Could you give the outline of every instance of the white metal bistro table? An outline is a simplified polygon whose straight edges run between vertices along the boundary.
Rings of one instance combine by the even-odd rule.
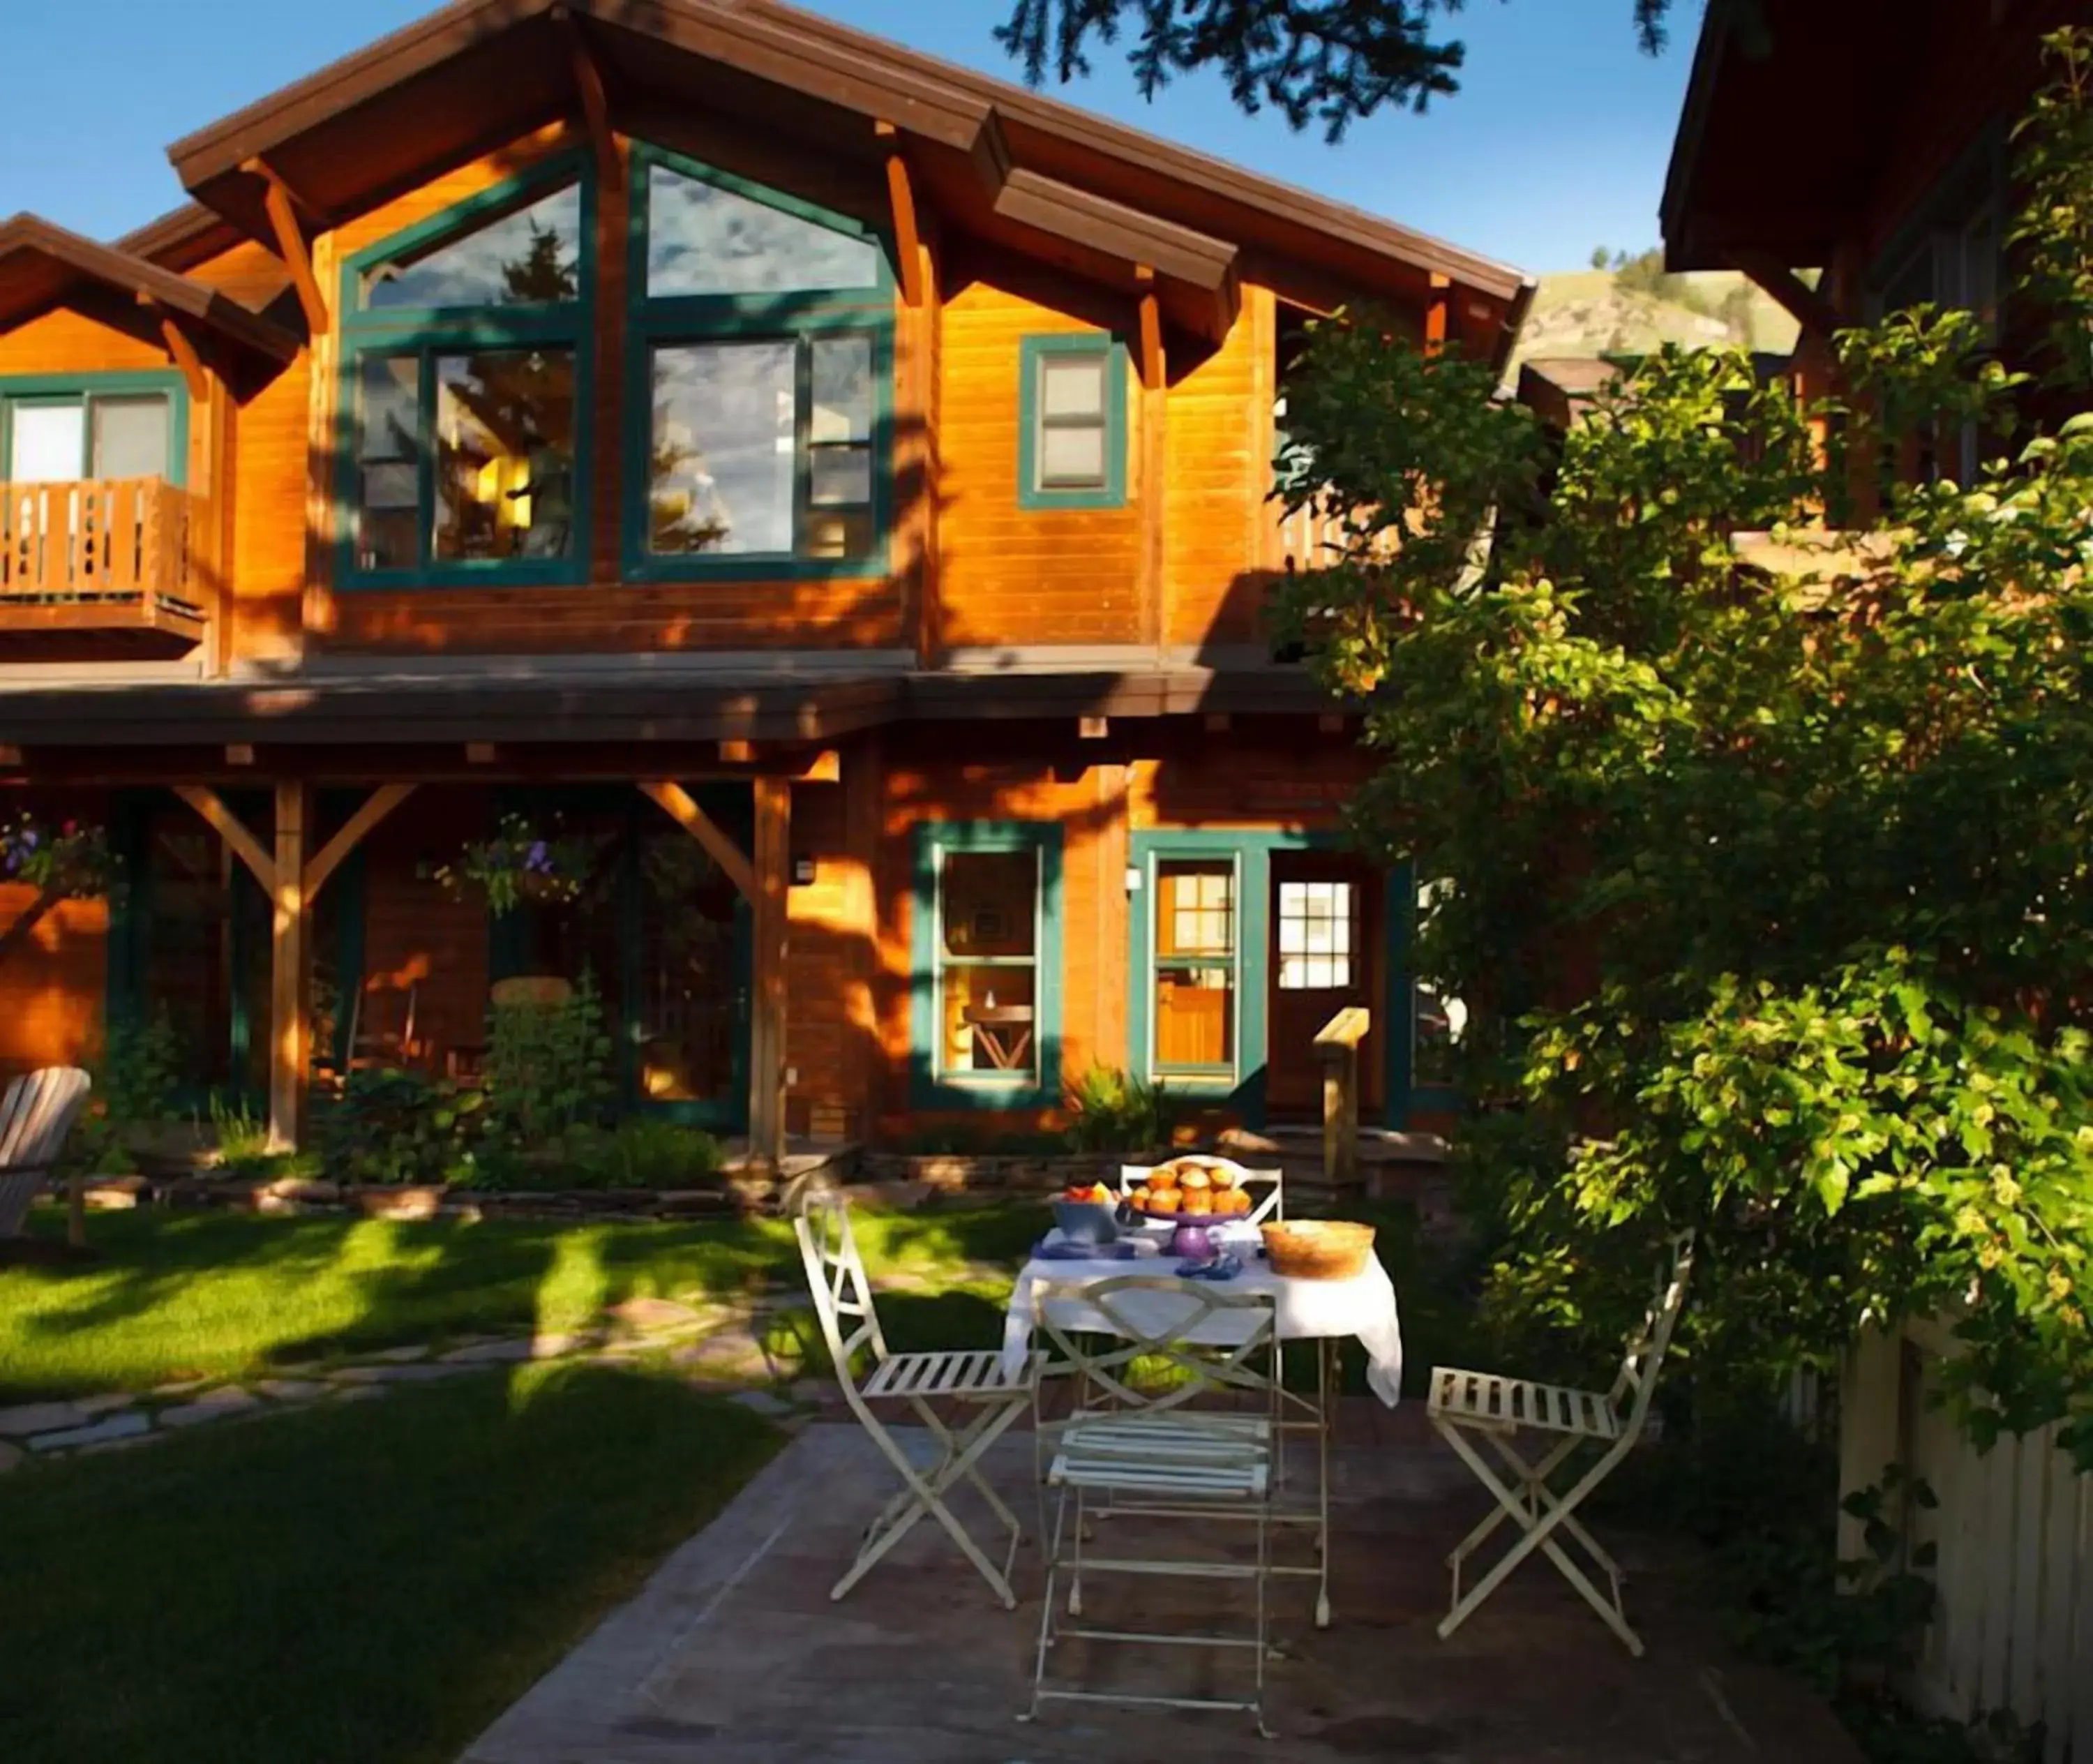
[[[1357,1340],[1366,1351],[1368,1387],[1384,1405],[1394,1407],[1401,1394],[1402,1346],[1396,1293],[1384,1267],[1372,1256],[1359,1275],[1341,1281],[1298,1279],[1280,1275],[1259,1257],[1255,1234],[1229,1232],[1224,1225],[1215,1233],[1224,1246],[1243,1259],[1243,1271],[1220,1289],[1233,1292],[1272,1294],[1278,1341],[1305,1341],[1316,1344],[1316,1384],[1314,1396],[1285,1391],[1285,1402],[1304,1419],[1287,1425],[1313,1430],[1318,1441],[1315,1510],[1280,1515],[1283,1522],[1316,1524],[1317,1562],[1314,1567],[1276,1567],[1274,1573],[1313,1575],[1318,1580],[1316,1623],[1326,1627],[1332,1614],[1328,1596],[1328,1445],[1335,1415],[1334,1353],[1337,1341]],[[1179,1261],[1159,1249],[1168,1229],[1148,1236],[1159,1252],[1132,1259],[1114,1256],[1073,1259],[1034,1254],[1017,1277],[1006,1315],[1003,1357],[1004,1367],[1023,1367],[1032,1348],[1037,1284],[1087,1285],[1132,1273],[1172,1274]],[[1108,1319],[1070,1300],[1058,1302],[1055,1318],[1062,1328],[1116,1334]],[[1240,1327],[1240,1314],[1219,1312],[1190,1335],[1194,1341],[1213,1346],[1240,1346],[1227,1333]],[[1135,1312],[1139,1294],[1120,1299],[1133,1327],[1147,1327]],[[1058,1229],[1045,1240],[1049,1246],[1060,1241]]]

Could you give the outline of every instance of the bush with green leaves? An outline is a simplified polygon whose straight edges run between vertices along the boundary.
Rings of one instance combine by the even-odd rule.
[[[137,1168],[136,1140],[176,1118],[181,1064],[180,1043],[171,1022],[163,1013],[145,1023],[119,1021],[106,1027],[98,1053],[89,1063],[93,1087],[71,1142],[73,1154],[92,1174],[104,1176],[128,1174]]]
[[[1863,1322],[1941,1313],[1961,1337],[1957,1411],[1978,1439],[2056,1419],[2081,1463],[2093,1467],[2093,414],[2043,427],[2057,408],[1996,358],[1970,315],[1922,306],[1836,337],[1840,397],[1807,408],[1738,353],[1659,351],[1602,392],[1558,442],[1523,407],[1493,401],[1490,370],[1452,351],[1428,357],[1377,323],[1320,323],[1289,386],[1289,491],[1352,531],[1344,559],[1283,589],[1280,635],[1306,639],[1329,687],[1366,704],[1376,772],[1354,805],[1360,843],[1450,884],[1419,932],[1415,960],[1436,990],[1465,1002],[1462,1088],[1519,1110],[1517,1129],[1484,1122],[1498,1254],[1492,1302],[1597,1349],[1632,1305],[1665,1232],[1694,1224],[1704,1242],[1682,1342],[1698,1362],[1762,1384],[1799,1363],[1832,1364]],[[2050,39],[2057,77],[2016,137],[2024,209],[2012,232],[2053,336],[2045,375],[2084,390],[2093,353],[2093,33]],[[1986,462],[1971,479],[1903,483],[1893,468],[1916,442],[1954,462],[1972,435]]]
[[[562,1185],[581,1189],[680,1190],[717,1185],[725,1158],[722,1146],[713,1135],[699,1128],[658,1118],[631,1116],[609,1129],[574,1129],[563,1138]]]
[[[498,1131],[515,1138],[525,1151],[558,1138],[572,1127],[601,1125],[608,1118],[616,1092],[610,1065],[613,1042],[604,1025],[600,999],[590,974],[585,971],[568,999],[558,1003],[503,1005],[492,1009],[485,1082]]]
[[[327,1172],[339,1180],[372,1184],[431,1184],[471,1181],[488,1139],[486,1093],[412,1069],[374,1068],[349,1072],[339,1094],[314,1110],[314,1133]]]
[[[1167,1148],[1172,1142],[1176,1114],[1159,1083],[1151,1083],[1121,1069],[1094,1064],[1069,1086],[1064,1103],[1070,1120],[1065,1137],[1068,1149],[1079,1152],[1148,1154]]]

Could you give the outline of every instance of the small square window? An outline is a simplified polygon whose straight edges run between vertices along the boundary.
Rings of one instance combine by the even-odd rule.
[[[1022,345],[1020,503],[1026,507],[1110,507],[1123,501],[1125,439],[1125,392],[1118,344],[1107,336],[1079,335],[1025,339]]]

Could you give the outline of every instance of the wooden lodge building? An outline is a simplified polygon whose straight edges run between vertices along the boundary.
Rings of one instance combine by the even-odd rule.
[[[1265,638],[1263,596],[1315,542],[1268,502],[1280,362],[1305,318],[1370,298],[1434,340],[1502,360],[1532,288],[1519,274],[1396,226],[767,0],[463,0],[174,145],[188,206],[111,245],[24,215],[0,226],[0,812],[106,826],[129,880],[108,902],[0,886],[0,1068],[84,1057],[109,1023],[167,1016],[193,1085],[249,1094],[295,1139],[314,1035],[371,1035],[441,1073],[483,1043],[491,986],[506,976],[591,973],[604,999],[625,1099],[754,1141],[1052,1125],[1068,1079],[1102,1062],[1254,1122],[1320,1107],[1312,1038],[1338,1008],[1370,1007],[1366,1107],[1398,1125],[1435,1100],[1414,1047],[1408,874],[1376,873],[1341,847],[1339,806],[1361,772],[1355,730]],[[496,915],[436,873],[509,817],[588,853],[582,896]]]

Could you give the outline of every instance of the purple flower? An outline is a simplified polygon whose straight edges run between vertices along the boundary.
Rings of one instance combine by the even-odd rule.
[[[535,873],[549,874],[552,868],[547,845],[544,839],[537,839],[532,843],[526,854],[524,868]]]

